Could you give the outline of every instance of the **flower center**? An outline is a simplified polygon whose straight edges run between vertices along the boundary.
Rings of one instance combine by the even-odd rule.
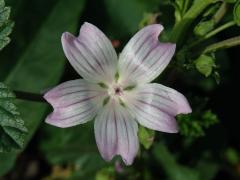
[[[109,87],[108,92],[109,96],[113,98],[118,97],[123,95],[123,90],[121,86],[117,85],[112,85],[114,86]]]
[[[122,93],[122,91],[120,87],[116,87],[115,90],[115,95],[121,95]]]

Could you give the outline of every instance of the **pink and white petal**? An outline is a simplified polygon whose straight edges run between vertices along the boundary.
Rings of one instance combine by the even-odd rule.
[[[125,47],[120,55],[119,60],[119,67],[120,81],[127,84],[136,83],[144,83],[149,82],[156,78],[165,68],[169,63],[175,51],[175,44],[167,43],[163,43],[159,42],[158,37],[160,33],[163,29],[163,26],[159,24],[155,24],[147,26],[135,34],[128,43]]]
[[[56,87],[51,90],[44,95],[44,98],[53,106],[54,110],[47,118],[46,121],[48,123],[55,126],[64,128],[73,126],[84,123],[93,119],[96,115],[106,94],[107,93],[96,84],[90,83],[82,79],[78,79],[63,83]]]
[[[134,120],[130,114],[126,109],[115,102],[109,102],[97,116],[95,120],[94,128],[95,130],[95,136],[98,148],[102,156],[106,161],[110,161],[115,155],[121,155],[122,158],[126,165],[131,165],[138,151],[139,146],[137,133],[138,129],[137,123]]]
[[[113,81],[117,66],[117,55],[110,41],[103,33],[103,32],[93,25],[89,23],[84,23],[81,27],[80,32],[78,37],[75,37],[71,34],[67,32],[63,33],[62,38],[62,45],[66,56],[71,64],[80,75],[85,79],[94,82],[109,82]]]
[[[191,109],[187,100],[183,95],[175,90],[165,86],[158,84],[150,83],[137,87],[128,98],[128,103],[129,107],[139,123],[144,126],[155,130],[172,133],[176,133],[178,131],[178,127],[176,121],[174,117],[178,114],[183,114],[190,113]]]

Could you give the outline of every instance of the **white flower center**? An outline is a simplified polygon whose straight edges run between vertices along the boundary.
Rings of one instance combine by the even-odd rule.
[[[119,85],[115,84],[110,86],[109,87],[108,92],[109,96],[113,98],[117,98],[123,95],[124,92],[123,91],[122,87]]]

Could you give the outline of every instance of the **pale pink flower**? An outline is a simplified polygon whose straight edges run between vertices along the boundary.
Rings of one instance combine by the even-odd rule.
[[[138,123],[148,128],[159,131],[171,133],[175,133],[179,130],[174,117],[178,114],[182,114],[190,113],[191,109],[185,97],[177,91],[163,85],[150,82],[156,78],[163,71],[170,61],[175,51],[175,44],[159,42],[158,37],[163,28],[160,24],[149,25],[135,34],[125,47],[122,52],[118,57],[109,39],[96,27],[88,22],[81,26],[79,37],[76,37],[67,32],[62,35],[62,43],[65,54],[71,64],[84,79],[72,80],[61,84],[45,94],[44,98],[53,106],[54,110],[47,118],[46,122],[55,126],[63,128],[69,127],[85,123],[95,118],[94,126],[96,142],[102,157],[109,162],[116,155],[120,155],[127,166],[131,164],[138,151],[139,145],[137,132],[138,130]]]

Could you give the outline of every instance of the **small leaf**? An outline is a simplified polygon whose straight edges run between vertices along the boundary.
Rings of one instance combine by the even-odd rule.
[[[148,129],[142,126],[139,126],[139,129],[138,134],[140,143],[144,146],[145,149],[149,149],[153,143],[155,134],[155,131]]]
[[[186,115],[178,115],[177,118],[178,123],[179,127],[180,134],[186,137],[191,138],[197,138],[205,135],[205,129],[209,128],[210,126],[215,124],[219,121],[216,115],[209,110],[208,111],[200,112],[196,112]]]
[[[4,0],[0,0],[0,50],[1,50],[10,42],[10,38],[7,36],[12,32],[13,24],[14,26],[13,22],[9,21],[10,11],[11,13],[11,11],[9,7],[5,7],[5,3]]]
[[[234,8],[233,14],[234,16],[234,20],[237,25],[240,26],[240,0],[238,0],[235,5]]]
[[[194,31],[195,35],[199,36],[203,36],[205,35],[212,30],[213,30],[215,23],[213,19],[205,21],[201,21],[194,29]]]
[[[195,61],[195,66],[198,71],[202,74],[206,76],[204,77],[209,77],[207,76],[211,75],[213,68],[216,66],[214,61],[213,57],[203,54],[204,55],[202,55],[197,59]]]
[[[27,133],[27,129],[24,125],[24,121],[20,118],[20,114],[17,110],[17,108],[13,102],[14,98],[15,100],[15,95],[2,83],[0,83],[0,152],[5,152],[10,151],[14,149],[19,149],[23,147],[25,134]]]
[[[98,180],[112,180],[116,178],[114,178],[115,174],[114,174],[115,172],[113,167],[106,167],[102,169],[97,172],[96,177],[95,179]]]
[[[231,148],[228,148],[225,153],[225,156],[227,160],[230,164],[235,165],[239,163],[240,159],[238,153],[235,149]]]

